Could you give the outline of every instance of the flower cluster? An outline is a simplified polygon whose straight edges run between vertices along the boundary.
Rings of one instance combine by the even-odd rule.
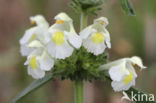
[[[83,29],[80,33],[76,33],[73,24],[73,20],[65,13],[60,13],[53,18],[57,21],[50,27],[49,24],[42,15],[38,15],[30,18],[31,23],[36,25],[27,30],[26,29],[24,36],[20,40],[21,49],[20,50],[22,55],[28,57],[24,64],[28,66],[28,74],[34,78],[39,79],[44,77],[46,71],[50,71],[56,65],[56,67],[61,68],[60,66],[61,62],[58,66],[59,61],[64,60],[67,66],[65,68],[69,69],[69,70],[74,71],[74,67],[72,69],[66,68],[72,65],[76,66],[75,72],[68,72],[71,79],[75,76],[75,78],[85,78],[82,76],[87,76],[88,70],[92,76],[93,75],[100,72],[107,71],[109,75],[112,80],[112,88],[116,91],[128,90],[130,87],[135,85],[135,80],[137,76],[134,67],[137,66],[142,69],[147,68],[142,64],[142,60],[138,57],[135,56],[131,58],[125,58],[112,62],[105,64],[103,59],[107,59],[101,54],[105,53],[105,48],[111,48],[110,38],[110,34],[106,28],[109,23],[106,17],[101,17],[94,20],[93,24]],[[68,57],[70,59],[74,53],[76,50],[76,56],[72,61],[76,63],[71,65],[68,61]],[[88,54],[84,53],[84,47]],[[74,59],[78,57],[80,59]]]
[[[67,57],[71,56],[74,49],[75,48],[80,48],[82,40],[80,38],[76,33],[73,26],[72,21],[72,20],[68,15],[64,13],[59,13],[55,18],[56,22],[57,23],[53,24],[50,28],[48,23],[42,15],[38,15],[30,18],[32,24],[36,24],[36,26],[31,28],[27,30],[26,31],[24,35],[20,41],[21,49],[21,53],[23,56],[27,56],[27,60],[24,65],[28,65],[28,74],[31,75],[32,75],[32,77],[36,79],[43,78],[45,74],[45,71],[49,71],[54,66],[55,60],[56,59],[64,59]]]
[[[20,41],[21,49],[21,53],[23,56],[27,56],[27,60],[24,65],[28,65],[28,74],[35,78],[36,79],[43,78],[45,74],[45,71],[49,71],[54,65],[56,59],[64,59],[72,55],[74,48],[78,49],[81,47],[82,41],[85,48],[90,52],[95,54],[96,55],[103,53],[106,47],[105,43],[109,44],[109,48],[111,43],[107,43],[110,41],[108,32],[105,28],[105,27],[108,23],[107,19],[105,18],[100,18],[96,20],[95,20],[94,24],[83,30],[80,34],[82,38],[76,33],[74,28],[72,19],[65,13],[60,13],[53,18],[57,21],[53,24],[53,25],[49,27],[49,24],[42,15],[38,15],[33,17],[29,17],[32,24],[36,24],[37,25],[33,27],[27,30],[26,30],[24,35],[21,39]],[[92,49],[91,46],[94,45]]]

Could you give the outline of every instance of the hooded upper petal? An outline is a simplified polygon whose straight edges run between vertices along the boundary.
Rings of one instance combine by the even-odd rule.
[[[99,18],[94,20],[94,24],[97,25],[102,25],[100,26],[106,27],[109,23],[107,18],[105,17],[101,17]]]
[[[35,15],[37,16],[32,16],[31,15],[30,20],[32,24],[37,24],[35,25],[43,27],[48,28],[49,26],[49,25],[45,18],[43,17],[45,16],[39,15]]]
[[[133,62],[132,63],[136,64],[142,69],[144,69],[148,67],[144,66],[142,61],[140,57],[134,56],[131,58],[129,59]]]
[[[66,14],[67,13],[62,12],[60,13],[53,18],[57,20],[68,21],[69,22],[73,20]]]

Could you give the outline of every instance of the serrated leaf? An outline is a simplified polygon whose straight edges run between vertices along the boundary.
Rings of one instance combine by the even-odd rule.
[[[53,73],[51,73],[47,74],[44,78],[37,80],[36,80],[32,83],[20,93],[13,99],[12,103],[16,103],[24,97],[32,92],[43,85],[49,81],[50,80],[55,78],[53,77],[55,77]]]
[[[125,13],[129,16],[135,16],[135,13],[132,5],[130,1],[128,0],[118,0],[120,3],[121,7]]]
[[[132,95],[134,95],[132,96],[137,95],[135,97],[136,99],[137,100],[133,99],[134,103],[156,103],[155,101],[150,101],[149,98],[150,97],[149,94],[139,91],[138,90],[134,88],[131,88],[127,91],[126,92],[131,99]],[[144,96],[142,98],[142,95],[146,95]],[[133,94],[132,93],[133,91]],[[147,98],[146,99],[146,97],[147,97]]]

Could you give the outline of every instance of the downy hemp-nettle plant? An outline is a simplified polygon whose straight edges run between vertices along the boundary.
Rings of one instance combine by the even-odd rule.
[[[47,22],[43,15],[38,15],[30,17],[30,21],[34,26],[25,31],[24,36],[20,40],[20,50],[21,54],[27,58],[24,64],[27,68],[28,75],[32,76],[35,79],[37,79],[14,99],[13,102],[14,103],[18,101],[23,97],[50,80],[53,80],[57,78],[65,79],[69,79],[73,81],[75,85],[75,103],[83,103],[83,82],[88,81],[92,82],[94,80],[99,80],[103,81],[103,80],[107,79],[111,81],[111,86],[115,92],[123,92],[130,96],[131,96],[130,91],[136,92],[138,91],[131,86],[135,86],[137,75],[135,69],[137,67],[141,69],[141,70],[146,68],[143,63],[140,57],[136,56],[124,58],[108,62],[108,53],[105,49],[111,49],[111,35],[107,29],[107,26],[109,26],[109,20],[105,17],[101,17],[93,19],[93,24],[87,26],[87,22],[88,14],[96,14],[97,10],[101,10],[99,6],[103,4],[104,0],[72,0],[71,5],[77,12],[81,14],[80,27],[80,32],[76,32],[75,28],[73,24],[74,20],[67,14],[63,12],[59,13],[54,17],[55,23],[51,25]],[[128,0],[119,0],[122,7],[126,14],[130,15],[134,15],[134,12],[132,6]]]

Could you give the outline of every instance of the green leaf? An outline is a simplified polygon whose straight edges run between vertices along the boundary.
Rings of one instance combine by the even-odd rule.
[[[126,92],[131,99],[132,95],[132,91],[133,93],[133,97],[136,93],[135,99],[136,98],[136,99],[137,100],[133,99],[135,103],[156,103],[155,101],[153,101],[149,100],[150,96],[149,94],[139,91],[138,90],[134,88],[131,88],[127,91]],[[141,98],[142,95],[146,95],[142,97]],[[154,94],[153,93],[153,95],[154,95]],[[139,101],[139,99],[140,99],[140,100]],[[143,99],[143,100],[142,101],[142,99]]]
[[[120,3],[121,7],[125,13],[129,16],[135,16],[135,13],[132,5],[129,0],[118,0]]]
[[[54,73],[51,73],[47,74],[44,78],[37,80],[36,80],[26,88],[13,99],[12,103],[16,103],[24,97],[32,92],[46,83],[50,80],[55,78],[55,77]]]

